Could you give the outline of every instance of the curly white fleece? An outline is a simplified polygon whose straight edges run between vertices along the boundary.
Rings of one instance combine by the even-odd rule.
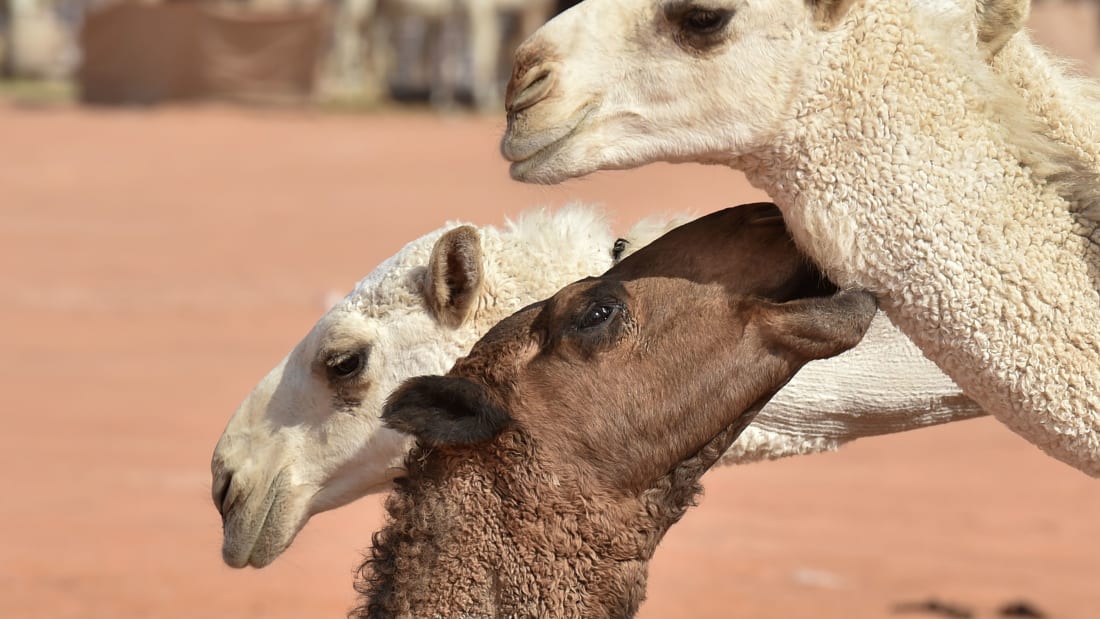
[[[1053,141],[1028,108],[1042,103],[1024,100],[1011,82],[995,74],[964,37],[954,36],[966,27],[949,11],[922,11],[905,0],[857,2],[839,27],[819,42],[821,63],[809,68],[791,120],[765,150],[733,163],[779,202],[799,244],[839,283],[874,290],[890,318],[982,407],[1049,454],[1092,475],[1100,475],[1100,349],[1100,296],[1097,292],[1100,249],[1092,240],[1098,183],[1079,155],[1084,146]],[[1007,50],[1013,59],[1027,52],[1016,42]]]

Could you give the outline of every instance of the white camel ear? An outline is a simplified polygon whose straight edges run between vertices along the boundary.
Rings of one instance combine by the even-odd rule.
[[[979,47],[985,52],[987,60],[991,60],[1009,40],[1014,35],[1024,27],[1030,14],[1030,0],[978,0],[975,6],[975,10],[977,22],[977,32]]]
[[[837,24],[846,14],[856,0],[807,0],[813,9],[814,21],[820,27],[825,28],[829,28]]]
[[[433,248],[429,262],[425,290],[426,301],[430,310],[442,324],[455,328],[462,324],[475,304],[481,289],[483,272],[480,239],[477,231],[474,227],[466,225],[448,231],[438,240]]]
[[[873,295],[860,291],[841,291],[830,297],[803,298],[781,303],[764,303],[755,319],[769,343],[805,361],[835,356],[853,347],[861,341],[877,310],[877,301]]]

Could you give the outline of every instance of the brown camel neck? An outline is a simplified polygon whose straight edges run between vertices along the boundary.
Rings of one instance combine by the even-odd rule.
[[[633,617],[645,596],[648,562],[667,529],[680,519],[701,489],[697,480],[729,446],[753,417],[752,411],[713,438],[694,455],[676,466],[639,497],[610,496],[605,490],[584,483],[576,468],[543,459],[524,433],[510,430],[496,439],[492,449],[462,450],[413,450],[407,461],[408,477],[401,479],[387,502],[391,522],[375,536],[370,558],[362,565],[357,588],[366,602],[351,615],[361,619],[404,617],[558,617],[564,619],[622,619]]]
[[[645,517],[637,500],[614,499],[561,474],[535,454],[527,439],[516,432],[499,438],[493,450],[413,450],[408,460],[409,472],[386,502],[391,521],[375,536],[370,558],[364,563],[357,588],[366,601],[352,616],[375,619],[397,617],[509,617],[620,618],[633,616],[644,597],[648,561],[658,541],[671,523],[661,525]]]

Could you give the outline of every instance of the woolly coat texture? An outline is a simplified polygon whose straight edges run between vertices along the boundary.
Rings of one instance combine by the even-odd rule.
[[[1100,249],[1092,239],[1097,225],[1092,211],[1100,188],[1091,158],[1083,161],[1079,154],[1097,147],[1072,143],[1088,123],[1064,127],[1066,144],[1050,138],[1009,79],[998,77],[958,32],[967,28],[947,13],[915,11],[905,0],[857,2],[836,30],[821,37],[820,63],[808,72],[790,121],[767,149],[733,163],[777,200],[799,245],[841,286],[863,287],[877,294],[888,316],[985,410],[1049,454],[1093,476],[1100,475],[1100,375],[1100,274]],[[1039,92],[1030,106],[1052,105],[1065,98]],[[1005,50],[1015,59],[1027,52],[1017,47]]]
[[[511,430],[476,450],[441,447],[429,452],[415,447],[407,459],[408,472],[386,502],[390,522],[374,536],[372,552],[360,569],[356,587],[364,603],[349,616],[365,619],[408,618],[466,619],[476,617],[552,617],[560,619],[605,619],[633,617],[645,596],[649,560],[666,531],[683,516],[701,489],[697,481],[736,436],[742,425],[735,423],[637,497],[608,496],[570,473],[571,466],[556,465],[523,430]]]
[[[1031,41],[1026,32],[1020,32],[1012,37],[991,61],[991,68],[995,74],[1009,83],[1018,96],[1022,98],[1028,111],[1044,125],[1045,132],[1055,140],[1072,148],[1074,153],[1095,172],[1100,171],[1100,100],[1100,81],[1075,75],[1073,65],[1052,55]]]

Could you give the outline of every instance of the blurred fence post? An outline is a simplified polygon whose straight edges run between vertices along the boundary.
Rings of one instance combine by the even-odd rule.
[[[11,55],[9,47],[10,45],[10,37],[9,33],[10,23],[10,17],[9,0],[0,0],[0,79],[10,77],[11,73],[10,60]]]
[[[384,46],[374,35],[382,33],[377,23],[378,0],[335,0],[329,30],[328,50],[324,55],[320,86],[322,95],[336,99],[358,99],[371,104],[382,99],[386,90]]]
[[[49,0],[7,0],[6,19],[7,17],[4,58],[5,72],[12,77],[37,78],[61,78],[68,74],[72,68],[73,48],[72,35],[62,22],[54,4]]]

